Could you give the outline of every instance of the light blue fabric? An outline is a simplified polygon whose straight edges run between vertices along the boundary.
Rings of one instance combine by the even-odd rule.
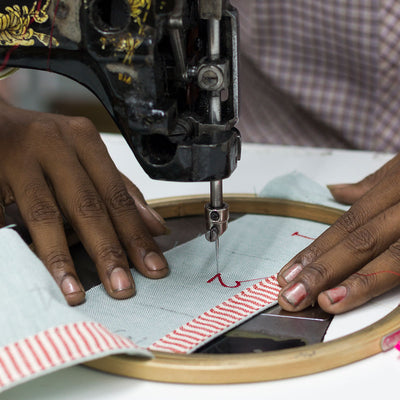
[[[75,308],[68,306],[59,288],[42,263],[33,253],[14,230],[7,228],[1,228],[0,234],[0,348],[54,327],[71,323],[92,320]],[[113,354],[121,353],[121,350],[113,350],[66,363],[27,377],[7,387],[8,388],[14,385],[72,365]],[[131,350],[127,353],[134,355],[151,356],[150,352],[139,350]]]
[[[288,218],[250,215],[231,223],[228,230],[220,240],[220,271],[224,283],[229,286],[234,286],[236,281],[248,281],[235,288],[222,287],[217,278],[207,283],[217,272],[214,245],[200,237],[167,252],[166,255],[171,271],[169,276],[161,280],[150,280],[133,271],[132,273],[136,283],[137,293],[135,297],[122,301],[116,300],[107,295],[103,287],[98,286],[87,291],[86,302],[78,308],[89,317],[105,325],[113,332],[127,336],[141,346],[146,347],[165,335],[258,281],[275,273],[297,252],[311,242],[306,239],[292,235],[295,231],[304,232],[307,236],[316,237],[326,229],[326,225]]]
[[[51,327],[78,321],[84,321],[88,318],[77,310],[68,306],[60,290],[42,263],[25,244],[15,231],[4,227],[0,232],[0,310],[0,324],[1,328],[0,341],[0,347],[32,335]]]
[[[337,203],[333,198],[329,190],[301,173],[294,171],[294,172],[275,178],[266,184],[259,195],[261,197],[279,198],[305,202],[315,204],[325,205],[325,206],[343,209],[347,209],[349,206]]]
[[[165,253],[172,273],[168,277],[157,281],[148,279],[133,271],[132,273],[136,283],[137,293],[135,297],[123,301],[115,300],[109,297],[101,285],[88,290],[86,303],[78,308],[91,318],[100,322],[116,333],[128,336],[141,346],[146,347],[187,322],[265,277],[275,274],[298,252],[311,243],[310,239],[291,235],[297,231],[305,236],[315,238],[326,229],[327,225],[297,219],[256,215],[247,215],[231,223],[227,231],[220,239],[220,271],[224,283],[229,286],[234,286],[236,281],[248,281],[235,288],[228,288],[221,286],[217,279],[207,283],[217,272],[214,245],[200,237]],[[276,197],[288,197],[303,201],[310,200],[307,190],[312,189],[313,198],[325,203],[330,203],[328,191],[302,175],[295,173],[275,180],[266,186],[261,194]]]
[[[149,280],[132,271],[137,287],[137,295],[130,299],[121,301],[110,298],[101,285],[88,291],[86,303],[78,307],[69,307],[59,289],[45,267],[12,229],[0,228],[0,348],[53,327],[74,322],[87,321],[100,322],[113,332],[130,338],[139,345],[148,346],[158,339],[261,279],[275,273],[295,254],[310,243],[309,239],[292,235],[295,231],[309,237],[316,237],[326,229],[326,225],[288,218],[248,215],[230,224],[220,243],[220,271],[224,284],[234,286],[236,281],[248,281],[235,288],[222,287],[217,278],[207,283],[217,272],[214,246],[201,237],[174,249],[166,253],[171,270],[170,276],[161,280]],[[330,198],[329,192],[302,175],[291,174],[270,182],[261,194],[273,197],[288,198],[331,205],[337,206]],[[43,372],[34,377],[76,364],[77,360]],[[83,361],[117,352],[113,351],[85,358]],[[131,354],[150,355],[146,352],[132,351]]]

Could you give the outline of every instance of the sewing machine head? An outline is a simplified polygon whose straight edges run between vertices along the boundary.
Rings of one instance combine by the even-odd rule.
[[[237,14],[227,0],[27,0],[21,1],[5,0],[0,8],[0,58],[3,68],[18,67],[48,70],[67,76],[83,84],[97,96],[111,115],[143,168],[151,178],[178,181],[220,181],[232,173],[240,156],[240,135],[234,127],[238,116]],[[214,194],[208,214],[211,227],[215,225],[218,235],[222,233],[223,227],[212,222],[210,214],[215,209],[223,208],[222,195]]]

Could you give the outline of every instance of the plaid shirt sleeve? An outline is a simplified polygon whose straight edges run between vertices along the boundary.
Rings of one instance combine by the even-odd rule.
[[[239,126],[245,141],[325,147],[360,149],[382,151],[400,151],[400,1],[393,0],[231,0],[239,10],[241,29],[241,67],[240,71],[241,109]]]

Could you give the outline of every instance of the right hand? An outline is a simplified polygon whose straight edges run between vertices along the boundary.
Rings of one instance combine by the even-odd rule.
[[[148,206],[138,188],[119,172],[110,157],[105,146],[93,124],[88,119],[21,110],[0,101],[0,204],[7,205],[16,203],[32,238],[37,253],[59,286],[70,306],[84,302],[85,293],[76,273],[64,232],[64,218],[72,226],[95,264],[100,278],[108,294],[118,300],[134,296],[135,287],[128,263],[128,257],[137,270],[149,278],[162,278],[168,274],[168,266],[165,258],[151,236],[166,233],[165,221]],[[4,224],[4,210],[0,206],[0,226]]]

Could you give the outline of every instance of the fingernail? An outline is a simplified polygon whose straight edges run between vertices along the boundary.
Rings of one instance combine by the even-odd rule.
[[[343,286],[339,286],[339,287],[334,288],[326,291],[324,292],[332,304],[338,303],[340,301],[344,299],[347,295],[347,288]]]
[[[303,268],[302,264],[297,263],[290,267],[283,275],[284,280],[289,283],[290,282],[301,272]]]
[[[300,302],[304,300],[307,295],[307,293],[305,287],[302,283],[296,283],[284,292],[283,296],[287,302],[291,304],[292,306],[296,306],[301,303]]]
[[[166,227],[166,222],[163,217],[159,214],[151,207],[147,205],[147,209],[156,220],[164,226]]]
[[[64,295],[68,295],[76,293],[83,292],[82,288],[80,286],[77,281],[73,276],[68,275],[62,280],[61,285],[61,289],[64,294]]]
[[[121,291],[131,289],[133,288],[132,283],[127,273],[123,268],[119,267],[113,269],[110,276],[110,281],[112,289],[114,292]]]
[[[147,269],[151,271],[159,271],[166,268],[167,266],[165,262],[161,256],[155,252],[151,250],[144,258],[144,263]]]

